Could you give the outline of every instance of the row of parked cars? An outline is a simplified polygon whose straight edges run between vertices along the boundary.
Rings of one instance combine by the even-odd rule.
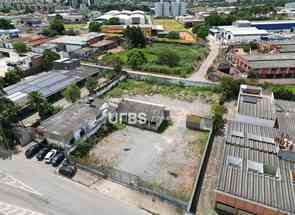
[[[41,161],[45,160],[45,164],[50,164],[54,167],[58,167],[61,163],[63,163],[61,167],[58,169],[59,173],[65,176],[69,177],[73,177],[76,173],[77,169],[76,165],[72,162],[70,160],[66,159],[64,151],[58,150],[49,145],[45,142],[41,142],[33,145],[25,151],[25,155],[27,159],[31,159],[35,156],[37,160]]]

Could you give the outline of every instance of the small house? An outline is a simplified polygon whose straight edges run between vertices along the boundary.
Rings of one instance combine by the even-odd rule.
[[[123,99],[118,106],[117,112],[122,118],[123,123],[124,123],[135,126],[141,128],[154,131],[159,131],[159,130],[161,126],[169,117],[169,112],[166,108],[165,106],[153,103],[142,101],[130,99]]]

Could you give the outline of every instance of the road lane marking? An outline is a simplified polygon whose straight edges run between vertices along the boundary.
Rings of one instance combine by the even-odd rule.
[[[30,210],[14,205],[9,204],[2,202],[0,202],[0,214],[7,215],[46,215],[41,213],[34,211]]]
[[[43,196],[41,194],[32,188],[24,184],[24,183],[17,179],[1,171],[0,172],[0,183],[8,185],[18,189],[24,190],[24,191],[32,193],[39,196]]]

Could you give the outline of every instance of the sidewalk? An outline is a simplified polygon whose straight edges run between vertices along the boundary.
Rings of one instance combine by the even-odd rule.
[[[105,194],[105,195],[123,202],[130,205],[135,206],[144,210],[151,214],[172,215],[182,215],[181,211],[177,208],[166,203],[161,201],[157,198],[143,194],[139,192],[129,189],[123,186],[104,179],[98,177],[90,173],[78,169],[77,175],[72,180],[76,182],[86,186],[101,193]]]

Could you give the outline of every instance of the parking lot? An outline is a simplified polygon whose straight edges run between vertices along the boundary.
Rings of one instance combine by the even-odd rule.
[[[120,130],[114,132],[99,142],[91,152],[91,156],[97,159],[97,162],[106,164],[120,170],[126,171],[141,177],[144,180],[156,187],[160,186],[169,190],[176,197],[188,200],[192,190],[194,180],[202,153],[202,150],[207,139],[208,133],[204,132],[190,130],[186,128],[186,114],[191,113],[208,114],[211,106],[200,101],[188,102],[176,100],[159,95],[152,96],[134,96],[131,98],[165,105],[169,108],[172,121],[172,124],[162,133],[158,133],[150,131],[139,129],[135,127],[127,126]]]
[[[70,161],[66,159],[66,155],[64,151],[62,149],[54,147],[53,145],[48,144],[44,141],[39,143],[35,142],[32,142],[28,147],[24,148],[24,152],[23,156],[27,159],[31,159],[32,160],[43,164],[56,169],[56,172],[67,177],[72,178],[75,174],[77,170],[76,166]]]

